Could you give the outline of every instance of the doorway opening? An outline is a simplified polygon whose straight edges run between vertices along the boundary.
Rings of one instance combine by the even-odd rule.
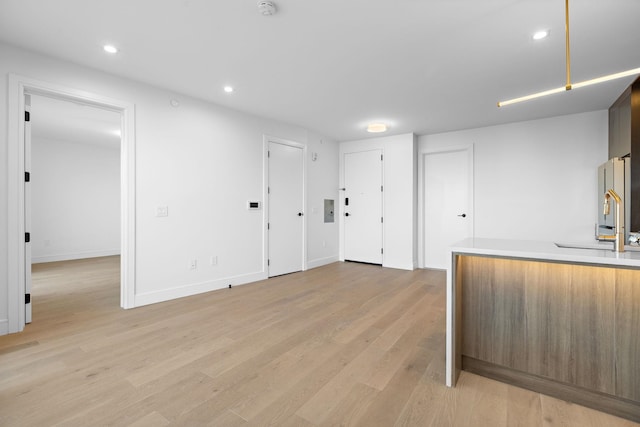
[[[9,246],[8,269],[8,324],[0,329],[0,334],[19,332],[24,329],[27,316],[27,303],[30,299],[27,290],[27,283],[31,262],[30,232],[27,213],[30,181],[27,168],[31,159],[31,154],[25,144],[25,138],[30,130],[26,120],[30,118],[26,113],[30,97],[38,96],[85,105],[113,112],[120,116],[120,226],[118,231],[120,238],[120,307],[125,308],[135,307],[135,173],[134,104],[77,89],[41,81],[18,75],[10,74],[9,79],[8,192],[9,211],[8,220],[8,242]]]
[[[26,246],[26,293],[30,296],[25,318],[26,324],[31,322],[29,306],[46,301],[59,305],[64,304],[67,309],[77,312],[93,307],[90,294],[79,298],[82,294],[92,293],[105,304],[117,306],[121,286],[119,272],[121,245],[120,239],[121,139],[122,113],[76,102],[37,95],[25,95],[25,102],[28,107],[30,132],[25,132],[25,167],[31,179],[25,185],[25,221],[31,240]],[[96,286],[107,282],[110,286]]]

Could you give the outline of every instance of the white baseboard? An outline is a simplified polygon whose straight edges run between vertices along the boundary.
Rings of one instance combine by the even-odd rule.
[[[0,336],[5,335],[6,335],[10,332],[9,331],[8,319],[0,319]]]
[[[385,268],[389,268],[398,269],[407,270],[411,271],[414,270],[414,266],[412,262],[411,264],[392,264],[386,265],[388,264],[383,264],[384,269]]]
[[[112,250],[90,251],[74,253],[59,254],[34,257],[32,257],[32,264],[51,262],[63,261],[79,259],[91,258],[109,256],[120,255],[121,249],[114,249]]]
[[[307,264],[307,269],[312,269],[339,261],[339,259],[337,255],[329,257],[323,258],[308,261]]]
[[[267,279],[267,272],[257,272],[248,274],[225,278],[204,282],[190,284],[168,289],[140,294],[135,294],[133,307],[138,307],[203,293],[226,288],[230,285],[236,286]]]

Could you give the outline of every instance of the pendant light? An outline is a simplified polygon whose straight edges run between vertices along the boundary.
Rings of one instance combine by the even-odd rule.
[[[571,83],[570,66],[570,54],[569,31],[569,0],[565,0],[565,20],[566,64],[566,83],[564,87],[560,87],[532,94],[504,101],[497,102],[498,107],[501,107],[541,97],[566,91],[604,82],[621,78],[638,74],[640,74],[640,67],[633,69],[596,78],[573,84]]]

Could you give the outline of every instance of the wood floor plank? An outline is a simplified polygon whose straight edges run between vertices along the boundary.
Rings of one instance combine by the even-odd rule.
[[[543,424],[541,399],[539,394],[523,389],[517,387],[509,386],[507,396],[507,426],[522,427],[541,427]]]
[[[411,350],[419,343],[425,332],[429,331],[429,324],[433,319],[438,318],[444,322],[444,312],[435,311],[422,311],[417,316],[409,315],[413,322],[408,323],[404,318],[397,323],[402,325],[406,328],[402,334],[398,336],[392,347],[388,348],[379,363],[372,369],[372,373],[369,378],[365,379],[364,383],[379,390],[383,390],[397,373],[401,369],[406,365],[407,358],[412,354]],[[377,346],[384,335],[383,333],[379,338],[374,341],[372,345]],[[392,328],[395,334],[399,333],[397,328]]]
[[[297,419],[304,419],[294,414],[337,375],[343,370],[348,363],[362,353],[370,344],[372,340],[380,334],[380,330],[370,328],[354,339],[348,344],[341,344],[338,352],[325,360],[313,371],[299,381],[265,409],[256,415],[252,421],[259,425],[278,426],[286,424],[291,416]],[[306,419],[303,424],[316,425]]]
[[[370,425],[374,425],[393,426],[402,414],[409,399],[415,388],[435,354],[433,350],[424,348],[419,346],[415,346],[407,350],[407,358],[403,361],[401,369],[397,370],[394,375],[384,388],[377,395],[368,412],[362,417],[361,425],[365,426]]]
[[[328,427],[339,426],[352,426],[359,425],[379,391],[369,386],[359,383],[355,383],[345,396],[340,402],[319,425]]]
[[[231,345],[234,341],[227,337],[220,337],[219,339],[191,348],[186,351],[181,351],[173,356],[149,365],[137,370],[125,378],[133,385],[137,387],[165,375],[169,372],[179,369],[197,360],[202,358],[211,353],[227,346]]]
[[[451,408],[450,397],[455,391],[442,387],[442,384],[429,380],[430,381],[419,382],[409,397],[405,406],[395,422],[393,426],[434,426],[451,425],[451,416],[445,409]]]
[[[130,427],[159,427],[166,426],[170,424],[170,422],[160,414],[154,411],[141,418],[134,422],[130,424]]]
[[[337,407],[348,394],[353,384],[360,382],[369,376],[374,365],[383,357],[385,352],[379,348],[370,345],[349,363],[296,412],[297,415],[315,424],[319,425],[323,423],[328,415]]]
[[[544,427],[571,426],[597,427],[608,426],[618,426],[629,427],[638,426],[638,424],[631,421],[622,419],[611,415],[575,404],[544,395],[540,395]]]
[[[415,282],[391,297],[386,293],[382,295],[386,300],[378,302],[378,304],[372,308],[364,308],[359,312],[354,312],[348,323],[342,324],[338,333],[333,337],[336,342],[348,343],[352,338],[357,336],[365,330],[373,325],[395,308],[402,307],[406,301],[413,301],[423,295],[423,291],[419,282]]]
[[[455,389],[443,387],[444,379],[444,357],[442,357],[442,351],[444,347],[444,336],[432,340],[426,345],[420,348],[427,365],[419,379],[413,377],[416,383],[407,399],[406,403],[395,422],[394,426],[431,426],[450,425],[452,416],[446,409],[455,409],[448,402],[449,397],[455,393]],[[433,324],[433,328],[440,328],[440,324]],[[444,322],[443,317],[438,322]]]
[[[287,352],[267,366],[255,380],[249,381],[243,389],[246,393],[244,398],[232,407],[233,411],[247,420],[255,419],[261,411],[265,409],[298,383],[339,351],[342,346],[332,343],[327,343],[302,356],[296,356],[294,352]]]
[[[230,410],[222,412],[223,413],[205,425],[216,427],[217,426],[234,427],[241,426],[245,426],[249,423],[241,417]]]

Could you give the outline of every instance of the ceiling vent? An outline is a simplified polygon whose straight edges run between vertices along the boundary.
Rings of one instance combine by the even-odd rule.
[[[276,13],[276,8],[274,3],[270,1],[262,1],[262,0],[258,2],[258,7],[262,15],[267,16],[268,16],[272,15]]]

